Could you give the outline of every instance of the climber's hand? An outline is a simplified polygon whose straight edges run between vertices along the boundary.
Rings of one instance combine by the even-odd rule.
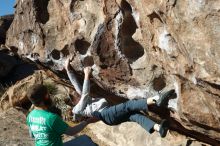
[[[85,67],[84,70],[85,78],[89,78],[91,71],[91,67],[87,66],[89,67]]]
[[[70,69],[70,62],[72,61],[73,57],[72,55],[71,57],[67,58],[65,62],[65,69],[68,70]]]
[[[90,117],[92,118],[89,118],[85,121],[88,123],[94,123],[99,121],[101,119],[99,119],[95,117]]]

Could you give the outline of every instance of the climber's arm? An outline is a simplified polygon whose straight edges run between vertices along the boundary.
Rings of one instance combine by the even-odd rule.
[[[82,87],[79,82],[74,73],[70,68],[70,59],[68,58],[65,63],[65,67],[67,74],[69,78],[77,93],[80,95],[82,94]]]
[[[67,74],[69,78],[77,93],[80,95],[82,94],[82,86],[80,84],[73,71],[69,70],[67,70]]]
[[[83,130],[88,124],[97,122],[98,121],[100,120],[94,117],[91,118],[90,118],[85,121],[84,121],[77,125],[73,127],[68,127],[65,133],[66,134],[71,136],[75,135]]]
[[[90,67],[86,67],[84,70],[85,75],[84,80],[83,86],[82,95],[79,102],[77,104],[74,108],[73,111],[75,114],[80,114],[86,107],[89,102],[90,99],[91,101],[91,98],[89,94],[90,94],[90,82],[89,78],[91,70],[91,68]]]

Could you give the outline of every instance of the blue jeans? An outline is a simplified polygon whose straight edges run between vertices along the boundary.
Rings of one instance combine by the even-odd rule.
[[[104,109],[100,112],[95,112],[94,111],[93,116],[97,117],[102,120],[102,121],[108,125],[116,125],[120,124],[124,122],[130,121],[135,122],[141,125],[144,129],[150,133],[154,132],[153,127],[155,123],[156,122],[154,122],[145,116],[140,113],[140,111],[148,111],[148,107],[147,104],[146,99],[140,99],[136,100],[131,100],[124,103],[123,103],[109,107]]]

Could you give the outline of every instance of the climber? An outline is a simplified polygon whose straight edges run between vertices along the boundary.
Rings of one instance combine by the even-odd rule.
[[[37,85],[32,86],[27,93],[27,96],[31,102],[34,106],[34,110],[33,110],[28,114],[27,119],[27,124],[29,127],[29,132],[31,137],[36,139],[35,140],[35,145],[38,146],[62,146],[63,144],[61,136],[62,134],[66,134],[71,136],[76,134],[82,130],[90,123],[96,122],[98,120],[95,118],[89,118],[85,121],[82,122],[76,126],[72,127],[63,121],[59,115],[53,113],[48,110],[52,104],[52,101],[48,93],[46,86],[39,84],[35,84]]]
[[[83,88],[82,88],[73,72],[70,68],[70,59],[67,59],[65,66],[68,76],[71,82],[76,90],[81,96],[80,100],[74,107],[72,111],[74,116],[72,120],[79,121],[85,117],[95,117],[103,122],[108,125],[117,125],[124,122],[129,121],[137,122],[139,124],[147,131],[151,133],[155,131],[159,132],[161,137],[165,137],[167,133],[169,124],[167,120],[164,119],[160,124],[154,122],[139,112],[141,111],[148,112],[148,105],[155,105],[159,107],[166,106],[169,97],[175,94],[175,90],[171,90],[165,93],[160,96],[158,95],[145,99],[132,100],[113,106],[109,106],[107,102],[104,98],[92,99],[89,94],[90,90],[90,83],[89,78],[91,71],[91,67],[85,67],[84,70],[85,75],[84,79]]]

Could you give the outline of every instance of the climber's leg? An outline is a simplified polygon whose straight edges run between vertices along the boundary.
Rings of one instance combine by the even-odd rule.
[[[124,103],[118,104],[119,105],[112,106],[101,111],[99,116],[106,124],[111,125],[116,125],[129,120],[130,115],[136,112],[142,111],[140,110],[147,111],[148,109],[147,100],[145,99],[139,99],[137,100],[131,100]]]
[[[159,133],[161,137],[165,137],[167,133],[169,125],[168,121],[164,119],[160,124],[158,124],[154,122],[145,116],[141,114],[137,113],[133,114],[129,117],[129,120],[137,123],[143,127],[147,132],[152,133],[155,131],[159,132]]]
[[[143,127],[146,131],[150,133],[154,132],[154,125],[157,124],[145,116],[141,114],[137,113],[134,114],[132,114],[129,118],[129,120],[137,123]]]
[[[119,124],[119,123],[127,121],[132,113],[135,113],[141,111],[147,112],[148,110],[148,105],[151,105],[156,104],[156,99],[155,101],[156,96],[152,97],[150,97],[146,99],[144,99],[130,100],[124,103],[119,104],[114,106],[112,106],[103,110],[100,114],[98,113],[96,113],[96,116],[100,117],[101,116],[103,120],[106,124],[113,125]]]

